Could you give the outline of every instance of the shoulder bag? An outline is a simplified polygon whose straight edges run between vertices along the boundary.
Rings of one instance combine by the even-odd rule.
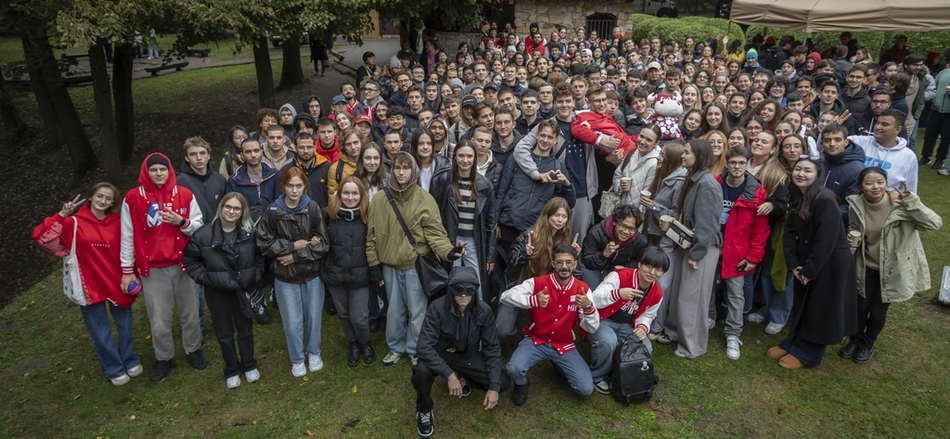
[[[680,247],[684,249],[689,249],[693,245],[695,238],[693,230],[688,227],[678,219],[674,219],[666,232],[666,236],[672,240]]]
[[[63,258],[63,286],[64,294],[69,300],[78,305],[83,306],[88,306],[88,299],[83,288],[78,261],[76,254],[76,242],[78,238],[78,219],[74,218],[74,233],[70,251],[68,255]]]
[[[423,291],[430,300],[441,296],[448,284],[448,274],[436,257],[433,252],[425,254],[419,254],[416,242],[398,208],[388,186],[384,186],[385,194],[389,203],[409,242],[413,247],[417,254],[415,266],[418,277]]]

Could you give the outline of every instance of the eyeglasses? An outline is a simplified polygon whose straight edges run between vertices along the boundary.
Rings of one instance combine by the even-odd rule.
[[[379,90],[375,88],[363,88],[364,92],[378,92]]]
[[[871,103],[873,105],[878,105],[880,106],[887,105],[891,104],[891,101],[877,100],[872,100]]]
[[[621,231],[626,233],[631,234],[636,232],[636,227],[630,227],[622,223],[615,223],[615,226]]]
[[[231,212],[240,212],[244,209],[240,206],[223,205],[222,210],[223,210]]]
[[[730,167],[737,167],[735,168],[743,167],[748,165],[748,161],[738,162],[730,161],[726,164]]]
[[[862,80],[866,78],[864,76],[854,75],[849,75],[845,78],[847,79],[858,80]]]
[[[659,267],[655,267],[647,265],[640,265],[638,268],[639,270],[644,272],[648,274],[652,274],[658,276],[660,276],[666,271]]]
[[[463,296],[473,296],[477,291],[478,287],[474,285],[470,284],[466,284],[454,284],[449,287],[451,291],[454,295]]]

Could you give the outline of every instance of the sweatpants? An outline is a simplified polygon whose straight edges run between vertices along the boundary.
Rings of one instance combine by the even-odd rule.
[[[177,307],[182,333],[182,343],[186,353],[192,353],[198,350],[201,344],[201,334],[198,315],[198,288],[192,279],[177,265],[149,269],[149,275],[141,278],[147,314],[150,322],[151,338],[156,360],[169,360],[174,357],[175,349],[172,332],[173,314]]]

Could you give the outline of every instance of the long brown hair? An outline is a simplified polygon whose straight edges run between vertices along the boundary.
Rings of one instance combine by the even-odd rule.
[[[675,171],[682,166],[682,157],[685,150],[685,145],[682,141],[676,140],[666,142],[662,148],[660,153],[663,157],[663,163],[656,170],[654,178],[649,188],[651,195],[651,199],[655,200],[662,186],[664,180]],[[644,227],[651,221],[652,213],[652,209],[646,209],[646,213],[643,221]]]
[[[346,183],[352,183],[357,186],[360,196],[359,208],[362,222],[365,224],[367,221],[368,202],[366,194],[366,190],[360,178],[352,175],[343,179],[340,183],[338,189],[329,200],[327,209],[329,218],[335,220],[339,220],[339,210],[343,207],[342,198],[342,189]]]
[[[476,152],[474,147],[470,141],[466,139],[459,142],[455,149],[452,165],[451,173],[451,182],[453,194],[452,201],[457,204],[463,202],[460,191],[459,186],[463,179],[460,173],[457,159],[458,151],[462,148],[470,148],[474,155]],[[476,163],[474,163],[467,180],[471,189],[471,193],[468,201],[473,202],[478,198],[477,174]],[[477,162],[477,157],[475,161]]]
[[[113,192],[113,204],[104,212],[107,214],[114,213],[118,213],[120,209],[122,201],[121,196],[117,188],[109,182],[100,182],[93,185],[85,195],[86,200],[85,204],[91,209],[93,199],[97,191],[102,188],[107,188]]]
[[[692,177],[700,173],[705,170],[708,171],[712,165],[715,159],[709,141],[700,139],[693,139],[688,142],[688,147],[691,148],[692,153],[695,157],[695,162],[692,168],[690,168],[686,177],[678,202],[678,211],[682,214],[685,210],[685,201],[694,184]]]
[[[529,278],[551,272],[552,250],[557,243],[566,242],[571,243],[571,208],[565,199],[560,197],[553,197],[544,207],[534,226],[533,236],[531,238],[534,247],[534,251],[528,262],[522,269],[519,282]],[[554,231],[550,225],[549,218],[555,214],[560,209],[564,209],[568,218],[562,230]]]

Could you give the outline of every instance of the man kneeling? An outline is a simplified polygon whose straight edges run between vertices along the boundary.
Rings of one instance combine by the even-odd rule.
[[[622,268],[608,274],[601,284],[591,294],[591,301],[598,311],[602,322],[596,331],[588,335],[588,339],[591,343],[591,363],[590,367],[595,389],[602,394],[610,394],[608,377],[612,369],[614,349],[631,333],[644,343],[648,350],[652,353],[652,345],[647,335],[663,297],[663,292],[657,280],[669,269],[669,259],[665,252],[657,247],[647,247],[640,252],[638,268]]]
[[[486,410],[496,407],[499,392],[505,391],[510,386],[510,378],[502,372],[500,344],[496,336],[494,317],[489,306],[478,300],[477,292],[479,287],[478,276],[473,267],[461,266],[453,269],[449,282],[449,295],[437,299],[428,307],[417,343],[418,362],[412,369],[412,383],[417,393],[417,431],[420,436],[427,437],[433,433],[433,401],[430,394],[436,374],[447,379],[449,395],[459,397],[468,396],[471,392],[470,385],[487,390],[483,403]]]
[[[587,296],[588,285],[572,276],[577,263],[577,253],[570,243],[562,242],[554,246],[552,258],[554,273],[532,278],[504,292],[501,297],[501,303],[514,307],[529,309],[530,325],[523,330],[526,336],[518,345],[507,366],[507,371],[515,385],[511,398],[515,405],[520,406],[526,404],[528,384],[527,372],[530,367],[543,360],[552,360],[556,373],[566,375],[566,379],[574,391],[583,396],[587,396],[594,392],[590,370],[575,348],[574,339],[574,327],[579,326],[589,333],[596,332],[600,322],[597,310]]]

